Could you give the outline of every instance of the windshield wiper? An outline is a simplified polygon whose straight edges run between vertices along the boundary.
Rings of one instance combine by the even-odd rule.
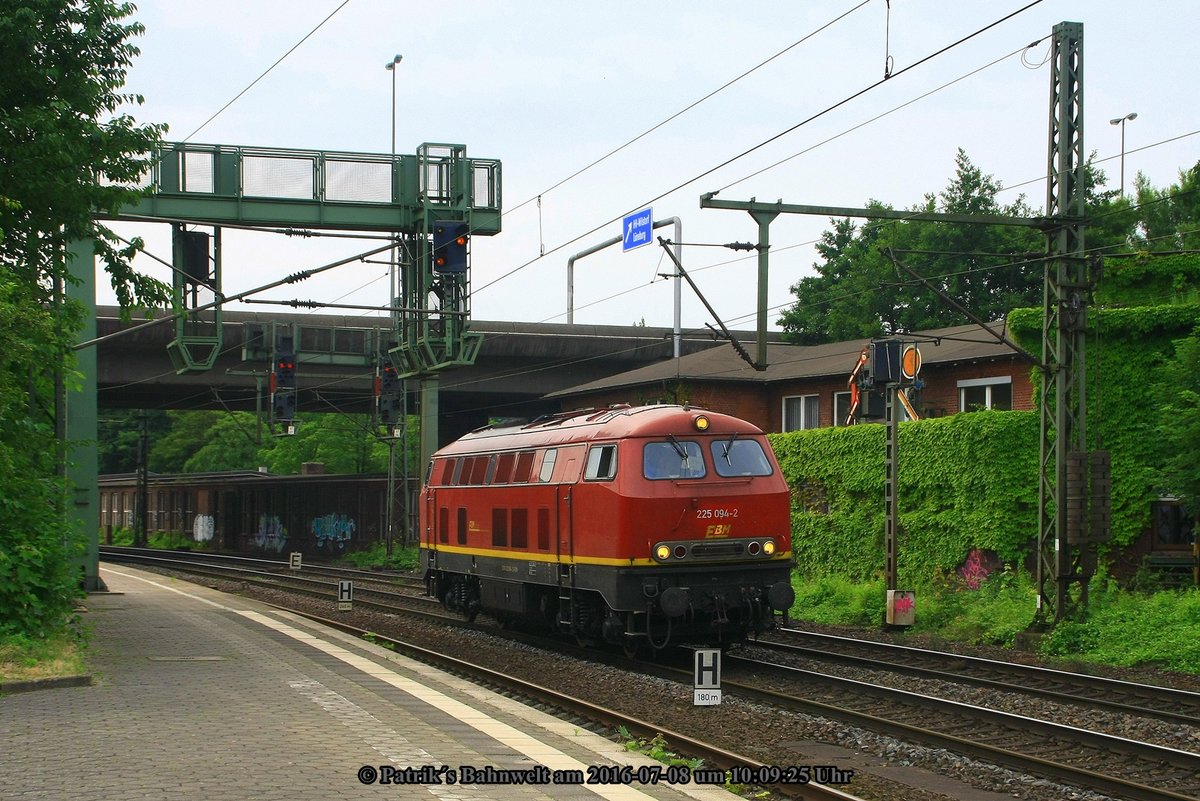
[[[689,466],[688,465],[689,458],[686,450],[673,434],[668,434],[667,439],[681,459],[683,467]]]
[[[734,442],[738,436],[738,432],[734,432],[726,443],[722,443],[723,451],[723,457],[727,463],[731,466],[730,451]]]

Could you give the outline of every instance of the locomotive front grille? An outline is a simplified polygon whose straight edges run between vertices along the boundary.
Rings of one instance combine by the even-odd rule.
[[[745,551],[744,542],[715,542],[713,543],[699,543],[691,546],[690,553],[695,558],[721,558],[738,557],[744,555]]]

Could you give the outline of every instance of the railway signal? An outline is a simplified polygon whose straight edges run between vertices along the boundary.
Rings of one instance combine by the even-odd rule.
[[[464,221],[439,221],[433,225],[433,269],[440,273],[465,273],[468,265],[469,226]]]
[[[401,383],[395,367],[390,361],[381,360],[378,368],[376,386],[376,398],[379,421],[383,426],[390,428],[394,426],[399,422],[401,411]]]
[[[276,421],[289,423],[294,420],[296,408],[296,375],[295,370],[296,360],[294,351],[278,351],[273,361],[270,381],[272,418]]]

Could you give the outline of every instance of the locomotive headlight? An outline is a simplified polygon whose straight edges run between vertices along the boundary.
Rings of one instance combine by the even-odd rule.
[[[776,546],[773,540],[769,539],[763,542],[763,553],[768,556],[773,555],[776,549]]]
[[[710,426],[710,419],[705,415],[698,415],[694,420],[694,427],[699,431],[706,431]]]
[[[655,552],[656,558],[660,561],[666,561],[670,556],[670,546],[663,544],[657,546]]]

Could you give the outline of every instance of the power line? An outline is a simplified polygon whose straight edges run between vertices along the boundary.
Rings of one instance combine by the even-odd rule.
[[[343,2],[315,27],[290,48],[269,67],[233,98],[229,101],[181,141],[187,142],[244,95],[276,67],[297,49],[348,4],[351,0],[343,0]]]
[[[816,120],[877,88],[892,79],[915,69],[1037,5],[1044,0],[1033,0],[1021,8],[929,54],[886,78],[874,82],[788,128],[704,171],[690,179],[636,206],[636,208],[644,208],[684,188]],[[621,219],[619,216],[607,220],[587,231],[510,270],[497,278],[473,290],[471,294],[476,294],[515,274],[538,261],[547,254],[556,252],[584,238]]]
[[[596,166],[696,107],[805,42],[834,25],[868,4],[871,0],[863,0],[859,4],[837,16],[771,56],[676,112],[651,127],[540,192],[504,212],[504,216],[515,211],[536,200],[540,203],[542,196],[554,190]]]

